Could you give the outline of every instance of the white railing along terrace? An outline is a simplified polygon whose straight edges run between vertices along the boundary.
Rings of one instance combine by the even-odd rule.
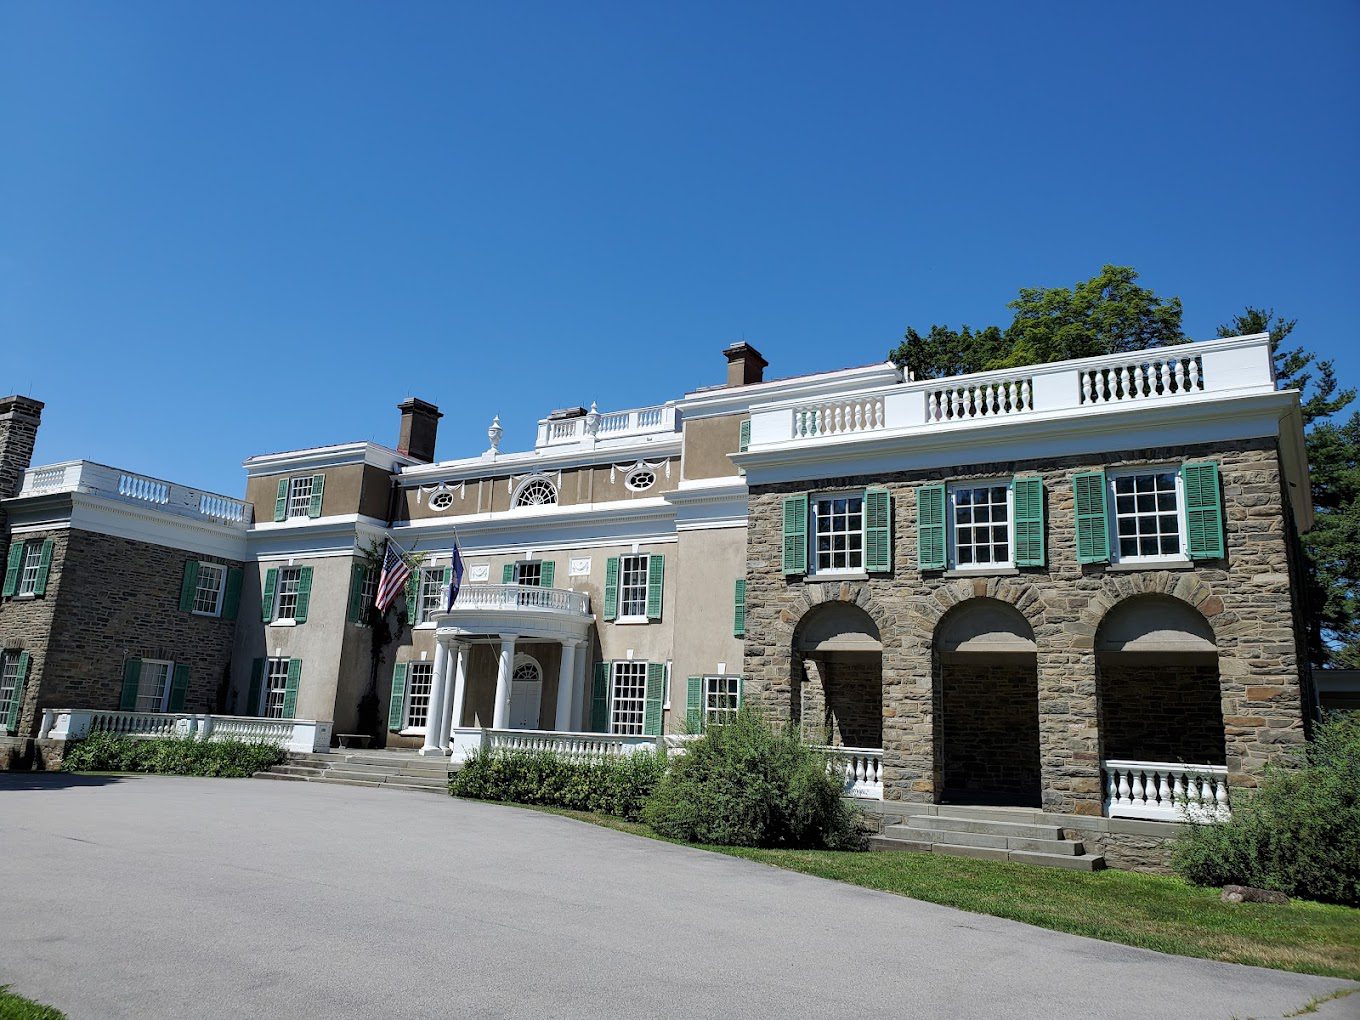
[[[1106,816],[1166,821],[1226,819],[1230,814],[1227,766],[1109,760],[1104,762],[1107,788]]]
[[[626,438],[630,436],[675,431],[676,419],[674,406],[669,404],[649,407],[598,413],[557,420],[549,419],[540,420],[536,447],[588,443],[596,440]]]
[[[138,738],[189,737],[207,740],[237,740],[274,743],[293,751],[324,751],[329,747],[332,725],[330,721],[231,716],[189,713],[169,713],[76,709],[44,709],[39,738],[65,741],[82,739],[92,733],[103,732]]]
[[[589,594],[572,590],[517,584],[478,584],[463,584],[453,606],[453,611],[466,610],[525,609],[552,612],[589,615]]]
[[[926,431],[1020,419],[1037,415],[1075,414],[1195,400],[1214,395],[1252,395],[1275,392],[1275,379],[1267,334],[1207,341],[1145,351],[939,379],[880,384],[814,400],[783,400],[752,406],[749,450],[830,441],[866,433]]]
[[[821,745],[814,748],[828,757],[828,770],[841,779],[844,796],[862,799],[882,800],[883,794],[883,750],[879,748],[865,748]]]
[[[26,470],[20,492],[21,496],[71,492],[88,493],[123,502],[137,504],[159,512],[224,524],[243,530],[252,522],[251,505],[242,500],[87,461],[70,461],[59,464],[42,466]]]
[[[657,737],[629,736],[600,733],[459,727],[454,729],[451,736],[452,762],[463,762],[475,751],[534,751],[549,752],[576,760],[586,760],[607,757],[619,757],[658,749]]]

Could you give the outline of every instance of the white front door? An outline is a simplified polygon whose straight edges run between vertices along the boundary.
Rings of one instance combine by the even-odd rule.
[[[542,680],[517,680],[512,680],[512,685],[509,709],[509,726],[513,729],[538,729],[542,687]]]

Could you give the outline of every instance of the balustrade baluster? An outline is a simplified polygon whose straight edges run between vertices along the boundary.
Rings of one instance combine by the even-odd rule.
[[[1160,771],[1157,773],[1158,785],[1158,796],[1160,805],[1167,806],[1170,804],[1171,792],[1170,786],[1168,781],[1169,777],[1169,773]]]
[[[1144,783],[1144,774],[1142,770],[1133,770],[1133,779],[1132,800],[1137,805],[1144,805],[1146,801]]]

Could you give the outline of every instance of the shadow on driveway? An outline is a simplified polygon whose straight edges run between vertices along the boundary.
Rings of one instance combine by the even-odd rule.
[[[120,774],[79,774],[59,772],[0,772],[0,793],[7,791],[59,790],[68,788],[97,787],[118,783],[130,777]]]

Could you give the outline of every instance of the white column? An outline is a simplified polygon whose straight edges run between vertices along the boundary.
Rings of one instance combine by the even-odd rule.
[[[450,744],[451,731],[454,725],[461,725],[465,679],[466,663],[469,647],[466,642],[456,642],[448,663],[447,669],[444,711],[441,718],[440,735],[440,749],[447,749]]]
[[[439,741],[439,722],[442,716],[444,700],[443,679],[447,664],[447,649],[445,643],[436,636],[436,647],[432,675],[431,689],[427,712],[426,732],[423,745],[419,753],[426,756],[441,755],[443,751]]]
[[[580,643],[575,660],[575,674],[573,685],[571,724],[576,732],[582,732],[588,729],[585,716],[589,695],[586,681],[587,657],[590,642],[586,641]]]
[[[493,729],[508,729],[508,713],[511,694],[511,677],[517,637],[517,634],[502,634],[501,647],[499,659],[493,718]]]
[[[561,659],[559,671],[555,723],[554,728],[558,731],[570,731],[573,702],[573,692],[575,684],[575,663],[578,641],[563,641],[561,649]]]

